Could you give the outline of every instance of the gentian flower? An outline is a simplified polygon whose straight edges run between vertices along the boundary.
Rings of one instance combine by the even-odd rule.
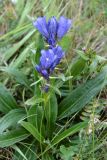
[[[49,86],[49,77],[53,72],[55,68],[60,62],[64,55],[64,52],[60,46],[56,46],[58,41],[62,39],[63,37],[68,31],[72,26],[72,20],[66,18],[62,16],[61,16],[58,21],[57,21],[55,17],[50,18],[47,22],[45,17],[41,17],[37,18],[37,20],[33,22],[34,27],[41,33],[45,40],[49,45],[49,49],[47,50],[41,50],[41,55],[39,65],[36,65],[35,68],[42,76],[46,79],[47,83],[43,88],[45,92],[48,92]]]
[[[38,29],[41,34],[42,34],[46,41],[50,46],[51,48],[51,46],[54,47],[56,46],[56,42],[57,40],[61,40],[63,37],[68,31],[72,26],[72,20],[70,19],[64,18],[66,17],[61,16],[58,22],[55,17],[50,18],[48,21],[49,22],[46,22],[46,18],[45,17],[41,17],[37,18],[37,20],[33,22],[34,27]]]
[[[59,64],[64,55],[64,52],[60,46],[57,46],[57,47],[46,50],[41,50],[41,54],[40,61],[39,65],[35,65],[37,66],[35,67],[38,72],[46,79],[48,80],[50,75],[51,74],[52,74],[56,66],[57,65]]]

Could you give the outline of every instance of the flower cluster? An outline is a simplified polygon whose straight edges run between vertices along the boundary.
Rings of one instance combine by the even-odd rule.
[[[49,76],[53,71],[56,66],[56,64],[57,66],[62,58],[63,58],[64,54],[64,53],[61,47],[59,46],[57,47],[55,47],[51,49],[46,50],[42,50],[41,53],[42,56],[40,58],[40,64],[38,65],[36,65],[36,70],[40,73],[41,73],[44,78],[49,79]]]
[[[47,22],[45,17],[41,17],[37,18],[37,20],[33,22],[34,27],[41,33],[45,40],[49,45],[49,49],[47,50],[41,50],[41,54],[40,61],[39,65],[36,65],[36,70],[47,80],[48,80],[50,75],[54,70],[54,69],[60,62],[64,55],[64,52],[60,46],[56,46],[58,41],[62,39],[62,38],[67,32],[71,27],[72,26],[72,22],[71,20],[66,18],[62,16],[61,16],[58,22],[55,17],[50,18]]]

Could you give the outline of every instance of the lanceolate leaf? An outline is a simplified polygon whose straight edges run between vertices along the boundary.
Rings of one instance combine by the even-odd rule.
[[[6,113],[7,113],[11,110],[17,108],[17,105],[15,100],[8,90],[0,83],[0,111]]]
[[[1,70],[9,74],[10,75],[11,75],[15,78],[17,82],[21,84],[26,86],[27,88],[31,90],[30,85],[30,83],[26,76],[25,74],[24,76],[24,73],[15,68],[7,67],[2,67]]]
[[[94,97],[102,90],[105,85],[107,85],[107,67],[105,67],[99,75],[96,75],[98,76],[91,80],[90,80],[84,84],[83,84],[73,91],[60,103],[59,108],[59,119],[61,119],[75,113],[76,112],[80,111],[85,105],[91,101],[93,97]]]
[[[84,128],[88,125],[88,124],[87,120],[86,122],[82,122],[75,125],[70,128],[67,129],[53,139],[51,145],[52,143],[52,147],[53,146],[57,144],[61,141],[70,136]]]
[[[24,109],[16,109],[12,110],[0,119],[0,134],[4,131],[11,126],[15,126],[18,122],[19,120],[23,119],[26,115]]]
[[[44,111],[43,106],[37,105],[35,105],[31,107],[28,112],[28,119],[27,117],[28,121],[29,122],[39,130],[37,131],[41,131],[43,136],[45,134],[43,134],[45,129],[43,121],[44,119]]]
[[[48,127],[47,132],[48,130],[48,134],[49,136],[49,132],[51,136],[54,128],[54,127],[57,117],[58,108],[56,96],[55,94],[51,93],[47,100],[46,104],[45,105],[45,116],[47,120]]]
[[[28,133],[31,133],[41,144],[43,142],[44,138],[38,131],[31,123],[22,121],[23,122],[20,122],[23,127],[28,131],[30,132]]]
[[[51,146],[49,145],[46,149],[43,154],[45,153],[51,148],[55,145],[59,143],[66,138],[74,134],[84,128],[87,127],[88,123],[88,121],[84,121],[86,122],[82,122],[75,125],[70,128],[67,129],[58,135],[54,137],[56,138],[53,138],[51,142]]]
[[[77,75],[81,74],[81,73],[84,69],[87,61],[83,59],[80,57],[76,59],[75,59],[73,63],[72,62],[70,66],[68,66],[67,74],[68,73],[70,72],[71,76],[73,76],[74,79]]]
[[[12,145],[25,139],[30,135],[25,129],[21,128],[20,129],[16,129],[16,130],[9,131],[0,135],[0,147],[7,147]]]

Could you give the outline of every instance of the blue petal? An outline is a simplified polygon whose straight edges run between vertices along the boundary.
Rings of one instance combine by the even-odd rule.
[[[47,51],[45,50],[41,50],[41,57],[46,58],[47,54]]]
[[[48,21],[48,30],[49,34],[53,34],[53,37],[56,36],[57,28],[58,24],[56,19],[57,18],[53,17]]]
[[[61,47],[60,46],[56,46],[58,47],[53,48],[53,51],[57,57],[55,58],[59,60],[63,58],[65,54]]]
[[[41,34],[46,38],[48,38],[48,36],[49,36],[47,27],[46,18],[44,17],[41,17],[37,18],[37,20],[33,22],[34,27],[38,29]]]
[[[52,63],[54,59],[54,54],[53,49],[48,49],[48,56],[51,61]]]
[[[35,68],[40,74],[41,72],[41,67],[38,65],[36,65]]]
[[[51,46],[49,47],[54,47],[56,44],[56,39],[54,37],[50,36],[47,40],[47,43]]]
[[[52,49],[48,49],[50,50],[42,50],[41,53],[42,56],[40,57],[40,61],[42,68],[49,69],[54,60],[53,57],[54,57],[54,53],[53,53]]]
[[[49,75],[47,71],[48,70],[42,70],[41,72],[42,76],[46,79],[49,79]]]
[[[64,52],[60,46],[56,47],[55,55],[56,53],[57,56],[55,62],[56,60],[56,64],[59,64],[60,60],[64,57],[65,53]]]
[[[59,64],[64,55],[64,52],[60,46],[53,48],[54,55],[53,60],[54,58],[54,61],[51,66],[50,69],[51,72],[53,72],[53,71],[57,64],[58,65]]]
[[[56,40],[57,31],[58,23],[55,17],[52,17],[48,22],[48,28],[49,36],[48,41],[49,45],[55,46],[56,42],[55,38]]]
[[[46,65],[46,57],[47,55],[46,50],[41,50],[41,52],[40,63],[42,67],[42,68],[46,68],[45,63]]]
[[[47,70],[41,68],[41,66],[37,65],[36,64],[35,69],[46,79],[50,78],[49,77],[49,75],[47,71]]]
[[[59,39],[61,39],[63,37],[72,26],[72,20],[65,18],[66,17],[61,16],[58,23],[57,37]]]

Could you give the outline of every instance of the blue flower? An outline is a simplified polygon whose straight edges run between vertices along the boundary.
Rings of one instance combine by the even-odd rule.
[[[43,36],[48,44],[51,46],[55,47],[56,46],[56,42],[57,40],[61,40],[62,38],[72,26],[72,20],[70,19],[64,18],[66,17],[61,16],[58,22],[55,17],[50,18],[48,21],[49,22],[46,22],[46,18],[45,17],[41,17],[37,18],[37,20],[33,22],[34,27],[36,27]]]
[[[49,36],[47,25],[46,18],[44,17],[40,17],[38,18],[37,19],[37,20],[33,22],[33,24],[45,38],[48,38]]]
[[[61,16],[58,23],[57,37],[59,40],[62,39],[62,38],[67,32],[70,28],[72,24],[72,21],[71,20],[66,18],[62,16]]]
[[[48,80],[50,75],[51,74],[52,74],[56,66],[57,65],[59,64],[64,55],[64,52],[60,46],[57,46],[57,47],[50,49],[46,50],[42,50],[41,53],[40,61],[39,65],[35,65],[37,66],[35,67],[38,72],[46,79]]]
[[[52,17],[48,22],[48,30],[49,36],[47,40],[47,43],[52,46],[55,46],[56,44],[56,42],[57,30],[58,26],[57,21],[55,17]]]

